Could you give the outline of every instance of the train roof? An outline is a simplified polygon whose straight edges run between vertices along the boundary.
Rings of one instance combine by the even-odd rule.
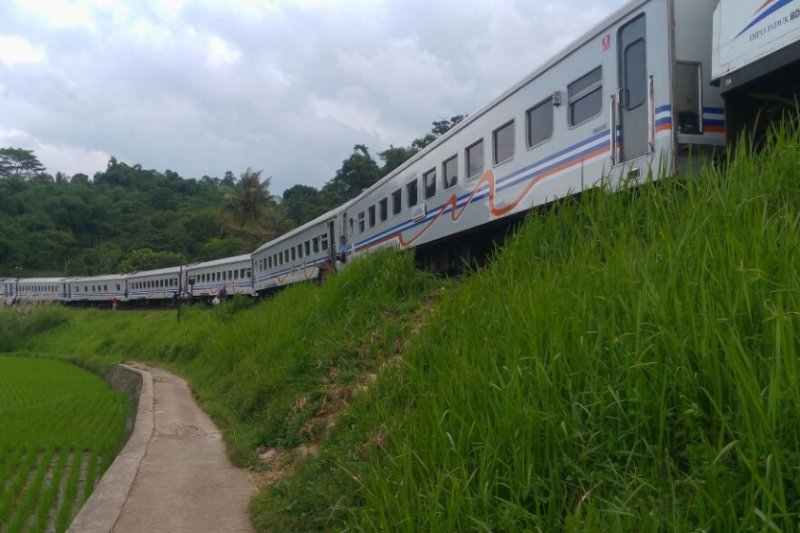
[[[81,283],[103,281],[109,281],[124,280],[125,276],[121,274],[106,274],[104,275],[93,276],[77,277],[67,278],[66,280],[69,284],[74,282]]]
[[[590,41],[598,36],[610,26],[637,8],[655,0],[631,0],[613,12],[575,40],[563,50],[557,53],[518,82],[485,105],[467,117],[438,138],[429,145],[387,175],[382,178],[348,203],[353,203],[367,196],[387,182],[395,178],[406,171],[413,165],[470,124],[486,114],[526,85],[552,68]]]
[[[179,273],[183,267],[181,266],[177,266],[175,267],[169,267],[165,268],[146,271],[140,271],[124,274],[123,277],[127,279],[140,277],[151,276],[155,276],[162,275]]]
[[[229,257],[208,261],[189,264],[185,267],[187,270],[200,268],[204,268],[232,264],[242,262],[251,262],[251,254],[243,254],[237,256]]]
[[[59,277],[58,278],[54,277],[40,277],[36,278],[19,278],[19,283],[27,283],[25,284],[33,283],[38,283],[42,284],[51,283],[59,283],[63,282],[67,280],[67,278]]]

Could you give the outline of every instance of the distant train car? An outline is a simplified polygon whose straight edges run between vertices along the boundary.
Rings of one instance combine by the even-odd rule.
[[[17,283],[15,295],[17,302],[42,303],[45,302],[62,302],[66,300],[67,296],[65,278],[20,278]]]
[[[800,0],[722,0],[715,9],[713,19],[712,83],[719,87],[725,100],[726,117],[730,142],[736,141],[739,134],[744,131],[751,132],[757,137],[768,124],[785,112],[797,115],[797,98],[800,88]]]
[[[109,302],[115,299],[123,302],[126,298],[126,281],[123,275],[106,275],[102,276],[77,278],[71,278],[66,281],[68,298],[69,302]]]
[[[127,284],[127,290],[128,292],[127,301],[132,302],[139,300],[162,300],[171,299],[180,294],[182,288],[183,266],[179,267],[172,267],[148,271],[137,272],[129,274],[123,276]]]
[[[341,212],[340,229],[346,236],[349,254],[356,255],[386,246],[409,248],[440,242],[602,184],[616,185],[672,175],[687,154],[710,152],[725,142],[723,104],[718,90],[710,86],[712,0],[638,0],[627,4],[583,37],[485,107],[477,111],[361,195]]]
[[[212,297],[217,295],[224,286],[228,295],[241,294],[249,295],[253,293],[252,266],[250,254],[242,255],[189,265],[185,267],[185,288],[189,290],[193,297]]]
[[[0,278],[0,305],[9,305],[13,300],[15,293],[14,287],[15,285],[15,279],[11,278]]]
[[[325,268],[326,263],[332,266],[337,246],[336,242],[335,223],[339,210],[336,209],[291,231],[284,235],[265,244],[252,253],[254,289],[258,291],[284,286],[293,283],[317,279],[320,273],[320,268]]]

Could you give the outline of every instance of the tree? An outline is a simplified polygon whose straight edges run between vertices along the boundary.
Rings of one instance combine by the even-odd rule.
[[[31,150],[27,150],[20,148],[9,148],[0,148],[0,177],[9,177],[13,176],[20,177],[27,179],[44,172],[45,168]]]
[[[370,155],[368,149],[364,144],[354,145],[354,151],[348,158],[343,161],[342,166],[336,173],[335,177],[324,185],[322,191],[329,205],[338,205],[353,198],[376,182],[382,176],[381,171],[374,159]]]
[[[133,250],[119,265],[119,272],[132,272],[178,266],[186,263],[186,257],[179,253],[163,251],[154,251],[148,248]]]
[[[225,207],[229,220],[240,227],[249,224],[258,222],[261,218],[266,207],[276,205],[275,199],[269,191],[270,177],[261,181],[260,176],[262,171],[253,171],[248,168],[241,176],[239,181],[232,186],[226,184],[223,189],[225,202]]]
[[[395,147],[391,144],[389,149],[377,154],[384,162],[382,169],[383,176],[388,174],[400,166],[418,152],[418,149],[411,147]]]
[[[296,225],[300,225],[315,218],[331,208],[326,204],[320,191],[314,187],[299,184],[284,190],[281,204],[288,216]]]

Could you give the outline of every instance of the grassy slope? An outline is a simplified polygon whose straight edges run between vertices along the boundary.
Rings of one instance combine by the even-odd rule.
[[[405,347],[402,364],[385,364],[377,382],[343,414],[320,452],[259,497],[253,509],[259,528],[271,531],[325,529],[433,531],[477,530],[707,530],[788,529],[800,519],[800,404],[796,333],[800,300],[798,216],[800,212],[800,138],[794,133],[755,159],[742,150],[724,173],[707,169],[701,176],[646,185],[623,194],[589,193],[579,203],[531,220],[494,263],[451,291],[437,306],[434,316]],[[86,313],[44,333],[10,341],[33,351],[64,354],[97,365],[114,356],[166,361],[187,375],[207,408],[227,425],[226,436],[237,459],[250,462],[259,446],[294,446],[325,433],[311,424],[339,384],[356,381],[388,360],[415,328],[416,309],[432,289],[431,279],[412,271],[407,257],[382,256],[356,263],[324,288],[298,287],[253,310],[189,313],[180,325],[165,314]]]

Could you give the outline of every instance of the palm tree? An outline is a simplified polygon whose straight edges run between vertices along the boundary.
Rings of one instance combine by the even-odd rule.
[[[275,198],[269,191],[270,178],[261,180],[261,171],[254,171],[248,168],[233,186],[227,185],[222,186],[225,202],[223,217],[223,222],[231,234],[242,239],[252,245],[260,244],[290,229],[292,225],[288,218],[282,211]]]

